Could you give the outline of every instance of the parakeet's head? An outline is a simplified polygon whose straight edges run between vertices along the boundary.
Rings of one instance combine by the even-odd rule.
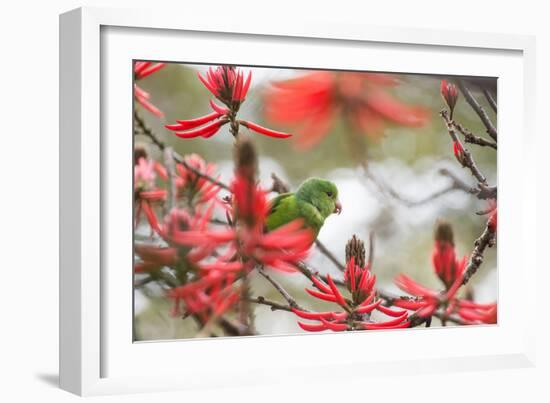
[[[327,180],[316,178],[310,178],[301,184],[296,193],[297,199],[307,202],[315,206],[320,213],[324,218],[328,217],[331,213],[336,213],[340,214],[342,207],[338,199],[338,190],[335,184]]]

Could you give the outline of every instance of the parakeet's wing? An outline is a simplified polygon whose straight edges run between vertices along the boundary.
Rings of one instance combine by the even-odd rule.
[[[297,199],[294,193],[286,193],[278,196],[271,201],[271,205],[270,212],[266,221],[267,230],[273,230],[294,220],[299,218],[305,220],[305,226],[311,228],[316,236],[323,224],[324,220],[318,211],[313,205]]]
[[[266,221],[267,229],[272,230],[292,221],[298,217],[298,210],[295,197],[293,193],[284,193],[279,195],[270,201],[270,210]]]

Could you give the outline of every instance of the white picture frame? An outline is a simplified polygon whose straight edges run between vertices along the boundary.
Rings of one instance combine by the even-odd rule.
[[[79,395],[128,393],[280,382],[313,379],[333,379],[356,371],[365,377],[375,373],[393,374],[533,366],[535,332],[528,312],[534,312],[535,294],[518,295],[518,290],[537,289],[528,283],[536,278],[535,244],[528,244],[527,234],[536,232],[535,194],[515,191],[508,183],[524,183],[524,189],[536,189],[533,128],[534,72],[534,38],[526,36],[375,27],[322,22],[280,25],[275,22],[186,18],[184,23],[178,14],[164,11],[81,8],[61,15],[60,19],[60,386]],[[303,66],[307,57],[309,67],[365,69],[367,52],[377,52],[369,63],[369,69],[394,71],[400,58],[407,61],[406,72],[499,76],[499,194],[499,325],[487,327],[415,330],[343,334],[279,336],[132,344],[129,310],[131,306],[131,282],[107,269],[117,264],[131,264],[126,253],[131,247],[127,223],[132,211],[122,212],[131,175],[123,169],[113,170],[114,154],[124,167],[131,157],[130,140],[122,135],[131,123],[131,73],[129,61],[133,58],[195,62]],[[351,354],[367,341],[380,347],[364,355]],[[308,351],[331,351],[338,348],[339,355],[308,354]],[[175,43],[186,43],[186,54],[179,54]],[[186,364],[173,360],[174,356],[186,356]],[[508,169],[506,162],[514,160],[516,170]],[[238,52],[239,46],[246,46],[250,54]],[[463,64],[449,63],[450,59],[459,57]],[[505,114],[514,104],[517,114]],[[278,53],[279,63],[275,64],[273,55]],[[506,139],[514,134],[514,145]],[[287,55],[279,53],[284,45]]]

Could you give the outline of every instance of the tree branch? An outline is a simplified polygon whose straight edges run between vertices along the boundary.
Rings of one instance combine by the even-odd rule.
[[[496,141],[497,139],[497,131],[483,107],[479,104],[465,84],[462,80],[458,80],[458,85],[465,98],[468,103],[477,114],[485,126],[489,135]]]
[[[486,89],[482,89],[483,93],[493,111],[496,112],[498,108],[497,103],[490,91]]]
[[[252,297],[247,299],[251,303],[252,303],[269,306],[270,307],[272,311],[280,310],[285,311],[292,312],[293,307],[279,303],[274,301],[268,300],[262,296],[259,296],[255,298]]]
[[[315,245],[319,248],[320,252],[328,258],[334,265],[336,267],[341,271],[345,271],[345,267],[335,256],[320,240],[316,239],[315,241]]]
[[[375,238],[374,233],[372,230],[369,234],[369,242],[368,259],[367,263],[370,271],[371,270],[372,272],[373,268],[374,255],[375,247]]]
[[[258,267],[258,272],[265,278],[267,279],[282,296],[288,303],[290,307],[302,310],[302,309],[296,301],[284,288],[284,287],[275,280],[265,272],[265,271],[262,267]]]
[[[464,127],[460,124],[452,120],[451,123],[458,131],[462,133],[464,137],[464,141],[467,143],[474,144],[481,146],[487,146],[492,148],[496,150],[498,145],[496,143],[475,135],[470,131]]]
[[[164,142],[162,142],[150,128],[146,126],[145,122],[139,115],[137,111],[134,111],[134,119],[141,132],[138,131],[136,126],[134,129],[134,134],[141,134],[147,137],[163,152],[167,147]],[[183,157],[174,151],[173,152],[173,158],[177,163],[181,164],[188,170],[194,173],[194,174],[207,180],[226,190],[230,190],[230,187],[222,182],[206,174],[195,168],[187,163]]]
[[[462,165],[470,170],[472,174],[477,180],[481,185],[487,186],[487,182],[485,177],[479,169],[476,164],[469,150],[465,148],[462,144],[455,131],[452,122],[449,117],[448,111],[444,110],[440,112],[440,114],[446,124],[448,132],[453,142],[457,143],[463,151],[463,157],[461,163]]]
[[[483,232],[479,238],[474,242],[474,248],[470,256],[469,262],[466,268],[464,273],[462,285],[466,285],[470,279],[477,271],[480,266],[483,262],[484,258],[484,252],[487,247],[492,247],[495,242],[495,234],[489,227],[489,221],[487,224]]]
[[[168,189],[167,200],[167,209],[169,213],[176,206],[177,191],[176,182],[176,173],[173,155],[174,155],[173,151],[171,147],[166,147],[164,150],[164,157],[167,173],[168,178],[167,185]]]

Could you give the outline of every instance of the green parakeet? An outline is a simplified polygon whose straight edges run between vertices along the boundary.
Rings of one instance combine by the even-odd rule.
[[[313,231],[315,239],[323,225],[326,218],[333,213],[341,213],[342,207],[338,199],[338,190],[335,184],[327,180],[316,178],[309,178],[299,186],[298,190],[294,193],[287,193],[281,194],[272,200],[270,211],[266,221],[267,229],[273,230],[296,219],[301,218],[305,221],[305,226]]]

